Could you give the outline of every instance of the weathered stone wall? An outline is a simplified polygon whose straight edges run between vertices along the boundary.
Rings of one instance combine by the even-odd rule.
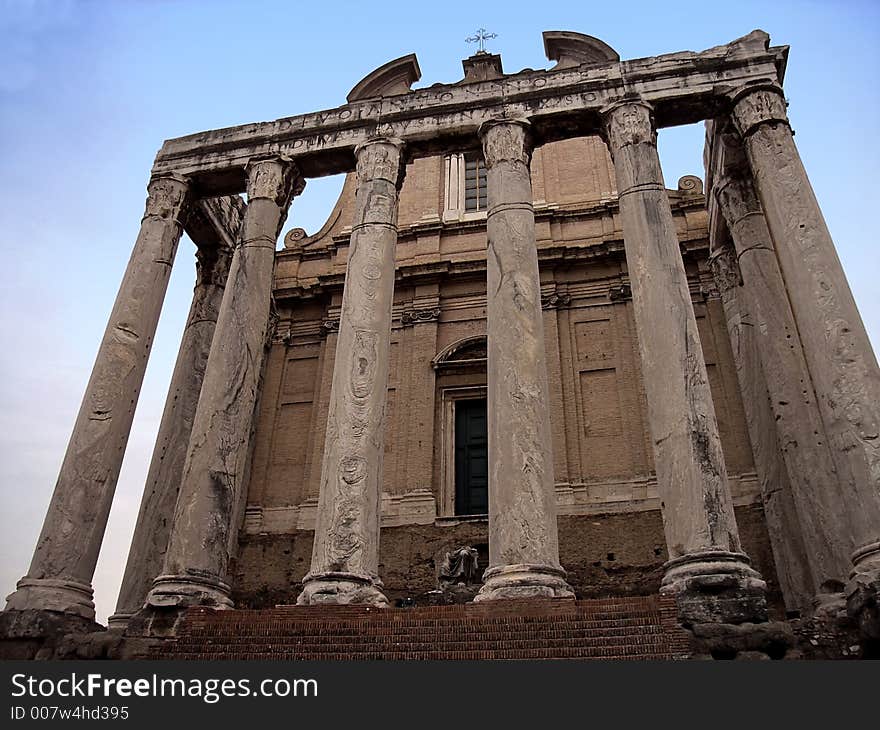
[[[568,581],[580,598],[657,593],[662,575],[662,565],[667,556],[659,510],[634,513],[591,515],[562,515],[558,518],[560,559],[568,572]],[[443,521],[429,525],[406,525],[384,528],[380,540],[380,574],[385,586],[384,591],[392,603],[407,598],[422,604],[434,600],[428,592],[437,590],[439,564],[446,552],[465,545],[477,546],[480,556],[480,572],[486,566],[487,520]],[[233,573],[233,599],[238,607],[261,608],[294,603],[301,587],[299,582],[308,570],[314,533],[305,530],[283,535],[243,535]],[[768,584],[772,610],[781,618],[783,610],[762,509],[756,504],[735,509],[743,546]],[[479,586],[470,586],[474,594]]]

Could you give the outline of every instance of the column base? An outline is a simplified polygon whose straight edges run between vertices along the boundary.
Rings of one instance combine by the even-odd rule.
[[[32,578],[25,576],[18,581],[15,592],[7,597],[6,611],[25,611],[30,610],[51,611],[78,616],[94,622],[95,610],[91,585],[72,580],[43,578]]]
[[[852,555],[853,570],[844,591],[846,599],[847,614],[856,622],[860,633],[866,640],[876,645],[876,650],[880,653],[880,600],[880,540],[859,548]]]
[[[163,575],[156,578],[146,600],[146,608],[170,609],[198,606],[220,610],[231,609],[234,605],[229,597],[231,590],[229,585],[219,579],[205,576],[183,575]]]
[[[108,617],[108,629],[112,630],[121,629],[125,629],[134,614],[135,613],[116,613]]]
[[[565,569],[556,566],[531,564],[515,564],[491,567],[484,572],[484,584],[475,598],[474,602],[497,600],[541,598],[575,598],[574,592],[567,582]]]
[[[309,573],[302,579],[303,589],[297,600],[297,605],[305,606],[312,605],[343,605],[362,604],[384,609],[390,604],[381,589],[383,585],[378,577],[344,572]]]
[[[673,594],[677,604],[679,621],[686,626],[704,623],[716,623],[733,624],[766,622],[768,618],[766,599],[766,584],[758,572],[750,567],[748,558],[745,554],[719,550],[690,553],[667,562],[664,567],[665,571],[660,590],[661,594]]]

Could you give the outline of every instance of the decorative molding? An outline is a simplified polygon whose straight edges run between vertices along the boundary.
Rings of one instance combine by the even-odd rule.
[[[608,292],[608,297],[611,302],[619,302],[632,299],[632,295],[631,286],[627,283],[621,283],[609,287]]]
[[[572,300],[570,294],[564,293],[553,292],[548,294],[543,294],[541,298],[541,306],[544,310],[561,308],[569,306]]]
[[[275,507],[247,506],[245,513],[244,530],[245,534],[288,534],[301,530],[315,530],[318,505],[318,497],[311,497],[294,506]],[[429,489],[415,489],[403,494],[395,495],[383,491],[381,499],[381,527],[390,527],[408,524],[433,524],[437,516],[436,501]]]
[[[561,483],[555,485],[558,515],[588,515],[629,513],[661,509],[656,477],[646,476],[622,480]],[[383,491],[381,501],[381,527],[390,527],[413,524],[445,526],[452,525],[469,518],[438,514],[437,501],[430,489],[418,488],[396,496]],[[311,497],[294,506],[272,507],[246,506],[243,529],[244,535],[273,534],[290,534],[300,530],[314,530],[318,505],[318,497]],[[734,506],[760,504],[762,500],[759,481],[754,471],[728,477]]]
[[[404,310],[401,314],[400,321],[402,326],[411,326],[417,324],[437,321],[441,313],[441,308],[432,308],[424,309],[412,308]]]
[[[325,337],[332,333],[338,333],[340,324],[340,318],[329,318],[322,321],[320,325],[320,334]]]
[[[453,369],[474,368],[485,369],[487,360],[487,340],[486,335],[477,335],[464,338],[453,343],[438,353],[432,361],[432,367],[437,371]]]

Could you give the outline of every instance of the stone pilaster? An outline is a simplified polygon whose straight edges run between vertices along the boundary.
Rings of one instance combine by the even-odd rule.
[[[617,102],[604,110],[605,133],[614,161],[640,355],[663,519],[669,556],[660,591],[676,594],[681,618],[686,624],[704,621],[737,622],[766,619],[765,584],[743,553],[736,525],[712,397],[690,294],[658,157],[652,108],[638,100]]]
[[[852,611],[859,613],[866,600],[874,606],[874,631],[880,639],[880,611],[876,607],[880,585],[880,379],[880,370],[830,235],[796,147],[788,120],[782,88],[771,84],[743,88],[732,97],[732,116],[743,142],[783,276],[824,424],[841,480],[840,510],[847,509],[854,549],[852,580],[847,589]]]
[[[188,203],[189,189],[187,180],[173,175],[155,176],[149,183],[145,214],[106,329],[67,450],[29,570],[7,602],[7,610],[37,609],[61,612],[94,619],[91,584],[150,351],[183,225],[182,217]]]
[[[154,448],[115,612],[108,621],[111,627],[124,626],[129,618],[142,608],[153,581],[161,572],[180,486],[181,477],[201,388],[230,265],[232,250],[226,242],[218,242],[213,246],[200,246],[196,252],[197,272],[191,307],[183,334]]]
[[[168,608],[198,605],[225,608],[232,606],[226,581],[231,548],[236,539],[234,519],[240,506],[254,410],[269,326],[276,242],[292,196],[302,190],[302,180],[293,162],[281,156],[250,161],[247,168],[248,205],[232,260],[210,350],[183,469],[180,490],[162,573],[154,582],[147,599],[147,607]]]
[[[480,131],[487,170],[488,209],[487,214],[487,361],[489,492],[489,566],[484,575],[484,584],[475,600],[537,597],[570,598],[574,596],[559,561],[548,384],[530,171],[531,143],[528,122],[521,120],[493,120],[482,124]]]
[[[310,572],[303,579],[304,588],[298,599],[299,605],[364,603],[379,606],[387,606],[378,575],[382,466],[384,446],[384,412],[387,395],[397,234],[398,195],[404,172],[401,142],[379,137],[357,147],[357,184],[355,209],[332,382],[321,477],[318,511]]]
[[[800,337],[767,222],[752,183],[747,164],[733,135],[725,134],[719,140],[725,147],[723,175],[716,181],[714,193],[731,235],[742,280],[741,297],[753,320],[753,332],[780,449],[802,531],[807,561],[814,580],[813,592],[816,596],[840,592],[849,568],[849,557],[854,548],[845,511],[840,510],[839,478],[815,395],[811,375],[806,363]]]

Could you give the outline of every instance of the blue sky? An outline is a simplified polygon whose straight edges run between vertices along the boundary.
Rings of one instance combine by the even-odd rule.
[[[417,52],[423,76],[417,87],[461,78],[461,60],[474,49],[463,40],[481,25],[499,34],[487,47],[501,54],[506,72],[547,67],[540,36],[543,30],[572,30],[600,37],[627,59],[724,44],[758,27],[770,32],[773,43],[791,45],[786,87],[797,142],[875,347],[880,339],[880,302],[874,216],[880,208],[876,172],[880,164],[880,2],[586,2],[387,2],[379,3],[201,0],[0,0],[0,250],[6,267],[0,287],[0,598],[26,572],[95,354],[137,231],[152,159],[164,139],[198,131],[335,107],[362,76],[390,59]],[[95,579],[99,619],[111,613],[193,284],[193,246],[184,240],[178,254]],[[659,145],[668,186],[685,174],[702,174],[702,127],[662,130]],[[332,206],[342,180],[313,180],[292,208],[287,225],[317,231]]]

